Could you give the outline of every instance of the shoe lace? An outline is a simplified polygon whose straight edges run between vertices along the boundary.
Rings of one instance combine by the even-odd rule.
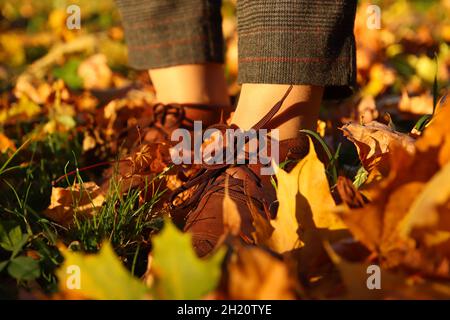
[[[176,210],[185,211],[195,205],[206,191],[211,192],[215,192],[222,191],[225,187],[223,181],[217,179],[230,167],[238,167],[246,173],[248,177],[252,180],[259,186],[261,186],[261,179],[247,164],[249,159],[246,152],[244,164],[236,164],[236,161],[225,161],[220,164],[212,164],[202,163],[201,168],[196,175],[195,175],[182,186],[175,190],[170,197],[170,203],[173,204],[178,195],[194,187],[197,187],[190,198],[180,205],[172,209]],[[257,130],[264,128],[280,109],[285,100],[293,88],[292,84],[287,90],[281,100],[274,105],[271,110],[258,122],[250,129]],[[230,189],[235,186],[240,189],[244,189],[243,181],[228,174],[228,188]],[[236,125],[217,124],[209,128],[219,129],[223,132],[227,129],[239,129]],[[236,160],[238,152],[236,146],[237,142],[236,138],[233,142],[235,145],[233,157]],[[236,197],[245,197],[244,193],[235,192]]]
[[[172,121],[171,126],[180,126],[183,124],[192,125],[193,121],[187,118],[186,115],[185,106],[181,104],[176,104],[174,103],[170,104],[156,103],[153,107],[153,119],[152,126],[163,132],[166,136],[170,136],[170,130],[167,128],[166,123],[169,116],[170,116]]]

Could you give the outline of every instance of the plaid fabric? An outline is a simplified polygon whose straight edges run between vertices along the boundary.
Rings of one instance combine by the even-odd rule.
[[[353,31],[357,0],[238,0],[237,12],[239,44],[239,83],[250,83],[307,84],[326,86],[326,95],[330,97],[343,96],[349,94],[348,86],[354,84],[356,75],[355,43]],[[221,0],[116,0],[122,15],[126,38],[129,48],[129,58],[131,66],[140,69],[146,69],[185,64],[212,62],[223,63],[224,57],[220,10]]]
[[[151,69],[183,64],[189,64],[209,62],[224,63],[224,53],[222,31],[221,0],[115,0],[122,17],[129,54],[129,64],[135,69]]]
[[[327,86],[344,86],[355,83],[356,66],[355,55],[355,45],[353,33],[354,21],[356,10],[356,0],[242,0],[238,2],[239,70],[239,83],[260,83],[303,84]]]

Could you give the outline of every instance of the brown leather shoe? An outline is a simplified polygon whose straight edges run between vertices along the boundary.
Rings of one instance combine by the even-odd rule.
[[[173,208],[172,215],[175,222],[186,231],[191,233],[193,237],[193,245],[198,255],[203,256],[211,252],[216,246],[220,245],[224,231],[223,216],[223,202],[225,194],[225,184],[228,179],[228,189],[230,198],[235,202],[241,217],[241,238],[248,243],[253,243],[251,234],[254,230],[252,222],[252,214],[250,210],[251,204],[261,216],[267,218],[274,218],[276,213],[276,193],[270,181],[271,176],[260,174],[261,164],[241,164],[208,166],[204,164],[202,170],[182,187],[173,193],[172,200],[176,199],[177,195],[191,188],[196,188],[191,198],[180,206]],[[299,138],[279,141],[279,160],[293,160],[288,167],[293,168],[293,161],[298,160],[307,155],[309,148],[309,142],[305,134]],[[289,89],[281,101],[276,104],[272,109],[253,129],[257,130],[265,127],[270,120],[278,111],[291,89]]]

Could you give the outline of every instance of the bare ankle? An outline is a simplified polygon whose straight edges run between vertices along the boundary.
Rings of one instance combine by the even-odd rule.
[[[229,106],[230,104],[223,67],[221,64],[216,64],[210,63],[208,64],[199,64],[181,65],[164,68],[154,69],[149,70],[151,79],[155,88],[158,102],[165,103],[196,104],[216,106]]]
[[[311,129],[315,130],[321,101],[323,92],[323,87],[304,85],[295,85],[278,113],[270,122],[270,128],[279,128],[279,136],[281,140],[297,137],[301,129]],[[253,125],[266,115],[276,102],[277,103],[287,90],[290,85],[268,84],[243,84],[242,89],[237,108],[232,120],[233,123],[246,130],[250,129]]]

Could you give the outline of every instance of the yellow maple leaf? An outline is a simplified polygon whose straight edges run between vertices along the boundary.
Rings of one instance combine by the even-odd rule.
[[[81,297],[89,299],[108,300],[138,300],[148,298],[148,288],[136,278],[131,275],[122,264],[109,243],[105,242],[98,254],[87,254],[70,251],[62,247],[61,251],[65,259],[63,263],[56,273],[59,281],[59,287],[60,291],[70,297]]]
[[[281,169],[277,169],[276,176],[278,181],[277,196],[279,202],[279,206],[276,219],[272,220],[271,224],[274,230],[269,241],[270,247],[279,254],[303,247],[305,238],[309,237],[307,233],[316,228],[333,230],[344,229],[344,225],[338,217],[334,215],[333,211],[335,204],[331,194],[323,163],[318,158],[313,144],[310,139],[310,150],[307,156],[299,162],[293,170],[288,173]]]

